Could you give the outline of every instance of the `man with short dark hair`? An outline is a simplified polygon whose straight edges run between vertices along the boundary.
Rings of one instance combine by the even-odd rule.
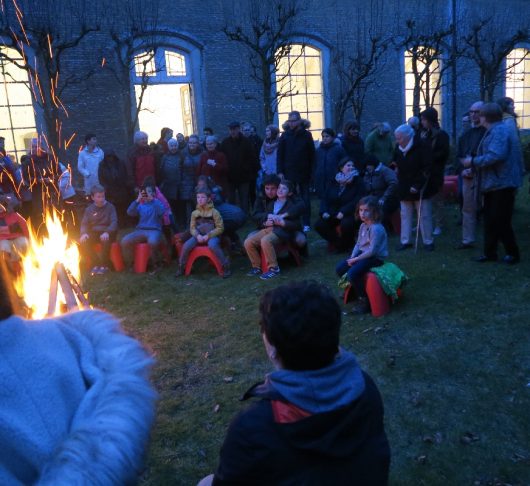
[[[231,204],[238,204],[246,214],[249,214],[249,197],[250,185],[255,179],[256,174],[259,167],[259,163],[251,142],[240,133],[240,122],[235,121],[228,124],[229,132],[229,136],[224,139],[220,146],[220,150],[225,154],[228,164],[228,179],[229,183],[228,194],[228,199]]]
[[[232,484],[271,485],[275,484],[332,485],[356,484],[386,485],[388,481],[390,450],[383,425],[383,404],[378,390],[371,378],[361,370],[354,355],[339,347],[341,309],[330,290],[315,282],[295,282],[267,292],[260,302],[260,328],[266,352],[277,370],[269,374],[264,382],[254,386],[244,395],[244,400],[253,397],[260,399],[238,415],[231,424],[220,452],[220,461],[216,474],[203,479],[200,486]]]
[[[304,233],[310,230],[311,213],[310,194],[310,184],[315,162],[315,148],[313,138],[311,134],[306,127],[307,121],[302,120],[300,113],[297,111],[292,111],[288,116],[288,129],[282,135],[278,146],[277,159],[277,172],[287,179],[295,183],[302,199],[306,207],[303,216]]]
[[[86,196],[91,195],[91,190],[94,185],[99,185],[99,166],[104,157],[104,153],[97,143],[97,138],[95,134],[91,133],[85,136],[85,145],[78,155],[78,171],[83,176],[84,182],[84,191]]]

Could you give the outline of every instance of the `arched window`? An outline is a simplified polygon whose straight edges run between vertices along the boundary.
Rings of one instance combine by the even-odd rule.
[[[523,48],[516,48],[509,53],[506,60],[507,67],[506,76],[506,96],[514,99],[515,108],[518,115],[518,122],[519,128],[530,129],[530,50]]]
[[[153,51],[142,51],[135,56],[133,78],[136,106],[140,106],[139,119],[139,128],[148,133],[150,141],[157,141],[160,136],[160,132],[163,127],[170,127],[175,133],[181,132],[185,135],[190,135],[194,132],[193,113],[191,98],[191,76],[188,56],[184,53],[168,48],[160,47]]]
[[[0,72],[0,136],[5,137],[5,147],[7,152],[17,160],[26,153],[31,144],[31,139],[37,136],[34,110],[27,72],[8,59],[11,59],[16,62],[25,63],[16,49],[0,46]]]
[[[299,111],[302,117],[311,120],[311,130],[315,139],[320,138],[320,133],[325,126],[321,51],[311,46],[300,44],[293,44],[289,52],[280,62],[276,74],[276,88],[278,96],[278,119],[280,124],[287,120],[289,111]]]
[[[415,103],[419,111],[424,110],[427,106],[431,106],[437,109],[440,120],[442,115],[441,108],[441,61],[434,50],[424,46],[418,46],[413,49],[405,51],[404,56],[405,92],[405,109],[406,119],[414,115]]]

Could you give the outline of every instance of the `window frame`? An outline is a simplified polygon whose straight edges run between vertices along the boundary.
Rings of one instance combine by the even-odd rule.
[[[506,97],[510,97],[514,100],[515,108],[518,115],[517,121],[519,129],[530,129],[530,45],[522,44],[513,48],[505,59],[505,66],[506,68],[504,80],[504,92]],[[526,55],[521,56],[525,59],[512,68],[516,70],[516,73],[510,73],[510,55],[516,50],[526,51]],[[520,80],[521,86],[515,86],[518,80],[514,79],[509,79],[511,75],[522,75],[522,79]],[[522,67],[522,72],[517,72],[519,67]],[[517,96],[518,92],[521,92],[521,96]],[[525,102],[525,95],[529,99]]]

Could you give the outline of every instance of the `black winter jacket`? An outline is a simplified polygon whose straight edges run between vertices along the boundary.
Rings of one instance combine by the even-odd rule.
[[[356,176],[351,183],[347,184],[344,190],[340,193],[340,185],[334,180],[327,189],[325,197],[321,200],[320,209],[320,215],[326,212],[332,216],[335,216],[338,212],[342,212],[346,216],[353,216],[359,201],[365,194],[365,189],[363,181],[360,176]]]
[[[259,386],[251,388],[244,398],[258,397],[263,399],[238,415],[230,426],[220,454],[220,464],[213,481],[213,486],[232,485],[257,485],[352,486],[385,486],[388,481],[390,450],[383,426],[383,404],[377,387],[368,375],[364,373],[366,388],[362,395],[348,406],[329,412],[315,414],[294,422],[280,423],[273,414],[273,401],[285,399],[272,390]]]
[[[277,161],[277,172],[284,175],[287,180],[297,183],[309,183],[312,176],[315,163],[315,148],[313,138],[310,132],[302,127],[295,131],[289,130],[283,133],[278,146]]]
[[[259,161],[252,143],[245,137],[241,134],[236,138],[228,137],[223,140],[220,146],[220,150],[225,154],[228,165],[228,179],[231,184],[239,184],[254,181],[259,169]]]

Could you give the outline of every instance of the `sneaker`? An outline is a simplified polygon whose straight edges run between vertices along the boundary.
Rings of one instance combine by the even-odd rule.
[[[224,279],[229,278],[232,274],[231,270],[230,265],[231,264],[227,263],[223,265],[223,273],[222,278]]]
[[[180,264],[179,262],[177,269],[177,270],[175,273],[175,277],[177,277],[177,278],[183,275],[184,275],[185,269],[184,264]]]
[[[275,277],[280,274],[280,270],[279,267],[271,267],[268,272],[264,273],[260,276],[260,279],[265,280],[267,280]]]
[[[303,232],[306,233],[310,232],[311,230],[310,226],[307,226],[307,225],[303,227]]]
[[[411,249],[413,245],[410,243],[402,243],[396,247],[396,251],[403,251],[409,249]]]
[[[91,276],[98,275],[100,272],[99,268],[100,267],[96,266],[91,269],[90,274]]]
[[[250,276],[258,276],[262,274],[262,272],[260,268],[254,267],[245,275]]]
[[[440,227],[436,227],[433,231],[433,236],[438,236],[442,234],[442,229]]]
[[[431,244],[424,244],[423,246],[425,251],[429,251],[430,252],[434,251],[435,248],[434,243],[429,243]]]
[[[107,273],[108,271],[109,273],[109,268],[105,266],[101,266],[103,267],[99,267],[99,272],[97,272],[101,275],[103,275]]]

